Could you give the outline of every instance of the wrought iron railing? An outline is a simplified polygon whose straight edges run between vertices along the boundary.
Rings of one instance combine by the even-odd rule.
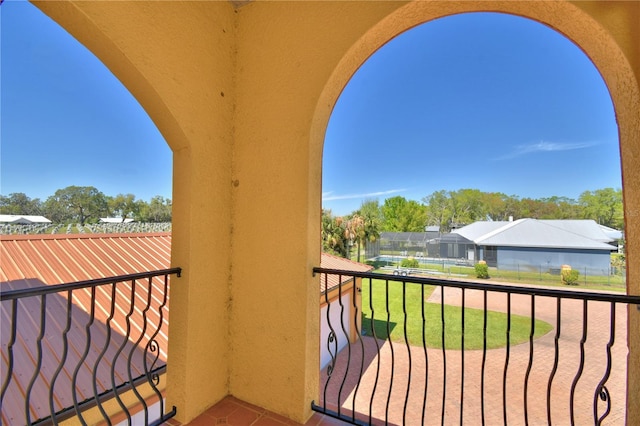
[[[169,280],[172,274],[180,275],[180,267],[156,271],[57,285],[44,285],[38,280],[26,280],[4,283],[0,294],[2,321],[1,393],[0,398],[2,425],[54,424],[75,416],[81,424],[113,424],[117,420],[130,424],[160,424],[175,415],[175,407],[165,413],[162,376],[166,369]]]
[[[333,274],[336,287],[322,295],[322,333],[325,337],[320,350],[329,353],[329,360],[321,372],[320,401],[311,403],[313,410],[355,424],[600,424],[604,419],[613,424],[624,424],[626,406],[627,308],[636,309],[640,304],[640,296],[572,290],[530,287],[341,271],[332,269],[314,268],[327,286]]]

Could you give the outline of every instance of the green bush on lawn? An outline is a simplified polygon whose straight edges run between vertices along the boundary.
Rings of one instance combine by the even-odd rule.
[[[406,268],[417,268],[419,267],[419,263],[417,259],[411,258],[406,258],[408,259],[403,259],[401,262],[401,267]]]
[[[486,262],[482,261],[479,261],[475,266],[475,273],[477,278],[485,279],[489,278],[488,266],[487,266]]]

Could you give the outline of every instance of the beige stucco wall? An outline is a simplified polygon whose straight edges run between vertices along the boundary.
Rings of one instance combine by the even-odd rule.
[[[318,283],[310,269],[320,263],[320,236],[322,145],[327,121],[338,95],[358,66],[382,44],[408,28],[441,16],[473,10],[501,11],[531,17],[561,31],[584,49],[602,73],[614,100],[620,132],[627,231],[629,292],[640,295],[640,189],[640,94],[640,53],[637,40],[640,17],[639,2],[456,2],[348,2],[336,1],[252,2],[236,10],[230,2],[150,2],[142,1],[98,2],[43,1],[35,4],[95,53],[131,91],[157,125],[174,152],[173,264],[184,268],[184,277],[172,283],[168,387],[169,404],[178,406],[178,419],[185,423],[229,393],[302,422],[310,415],[309,403],[318,393]],[[640,336],[631,333],[630,394],[640,394]],[[640,410],[631,399],[629,424],[640,424]],[[639,313],[632,309],[630,319],[639,329]]]

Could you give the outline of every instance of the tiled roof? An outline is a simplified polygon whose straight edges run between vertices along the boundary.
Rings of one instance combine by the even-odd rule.
[[[140,339],[143,346],[148,343],[160,320],[157,313],[163,302],[164,278],[158,276],[152,280],[153,289],[150,297],[146,280],[139,280],[135,285],[134,310],[130,313],[132,286],[131,282],[120,282],[114,287],[110,284],[95,289],[95,321],[91,320],[91,289],[73,290],[69,331],[65,334],[68,344],[65,365],[58,375],[52,392],[55,411],[72,406],[74,401],[70,389],[76,367],[86,348],[90,347],[87,359],[77,370],[78,403],[93,395],[94,383],[99,393],[114,387],[108,362],[93,372],[96,357],[105,349],[104,360],[109,360],[119,349],[124,356],[119,358],[114,367],[116,387],[128,380],[127,364],[132,365],[131,377],[135,378],[144,372],[143,361],[145,354],[132,343]],[[171,237],[169,233],[158,234],[58,235],[0,236],[0,290],[7,290],[74,282],[169,268]],[[9,425],[25,423],[25,394],[36,369],[38,349],[36,343],[40,329],[41,316],[40,312],[41,296],[22,298],[18,304],[16,341],[13,347],[13,376],[4,398],[0,423]],[[68,293],[64,292],[46,296],[45,335],[41,346],[43,364],[31,391],[30,417],[32,422],[49,415],[49,390],[64,351],[63,332],[67,326]],[[4,375],[8,370],[8,344],[11,337],[10,322],[13,311],[11,301],[3,301],[0,312],[2,320],[2,357],[0,364]],[[160,349],[157,367],[166,363],[168,311],[164,308],[162,332],[154,337]],[[91,329],[91,340],[87,343],[85,326]],[[143,313],[149,299],[152,308]],[[153,362],[147,353],[147,366]],[[113,311],[111,300],[116,300]],[[145,328],[145,317],[149,326]],[[111,343],[106,344],[108,335]]]
[[[372,266],[359,263],[343,258],[325,253],[322,253],[321,260],[321,268],[334,269],[347,271],[368,272],[372,270]],[[320,290],[323,295],[328,288],[330,290],[338,286],[339,282],[346,283],[353,278],[349,275],[342,276],[321,274]]]
[[[8,235],[0,236],[0,282],[21,280],[26,278],[37,279],[48,285],[87,280],[169,268],[171,248],[171,233],[141,234],[66,234],[44,235]]]

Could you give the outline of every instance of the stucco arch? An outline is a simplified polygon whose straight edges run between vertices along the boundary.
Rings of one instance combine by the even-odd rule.
[[[324,134],[332,109],[346,84],[361,65],[382,46],[398,35],[418,25],[440,18],[456,14],[474,12],[497,12],[515,15],[537,21],[564,35],[579,47],[592,61],[601,74],[612,97],[618,125],[624,187],[627,238],[632,241],[640,237],[638,219],[640,208],[640,176],[635,165],[639,157],[640,135],[640,91],[634,71],[617,42],[600,23],[582,9],[568,2],[525,2],[482,1],[478,2],[412,2],[390,14],[367,32],[347,51],[335,68],[319,99],[312,124],[311,139],[312,149],[323,151]],[[640,294],[640,284],[630,281],[629,293]],[[640,249],[640,244],[629,249],[631,256]],[[310,164],[311,169],[318,164]]]
[[[340,94],[352,76],[363,63],[382,46],[396,36],[418,25],[440,18],[456,14],[474,12],[495,12],[511,14],[538,21],[564,35],[581,49],[591,59],[603,78],[612,98],[618,127],[622,170],[627,256],[627,293],[635,295],[640,294],[640,169],[637,165],[640,160],[640,67],[637,44],[632,37],[625,39],[618,34],[612,35],[612,29],[618,26],[632,30],[631,22],[617,21],[610,16],[616,15],[615,10],[609,10],[609,15],[603,13],[602,5],[585,4],[589,2],[516,2],[494,1],[460,2],[418,2],[407,4],[387,16],[369,30],[346,52],[333,71],[319,98],[311,127],[311,158],[322,158],[325,131],[333,108]],[[628,313],[628,342],[630,353],[628,360],[628,382],[627,395],[638,395],[640,391],[640,335],[631,331],[640,328],[640,314],[633,308]],[[640,423],[640,408],[634,398],[627,397],[627,424]],[[311,188],[311,199],[321,197],[321,188]],[[612,8],[620,7],[634,9],[637,5],[611,4]],[[309,165],[311,170],[319,166],[316,162]]]

